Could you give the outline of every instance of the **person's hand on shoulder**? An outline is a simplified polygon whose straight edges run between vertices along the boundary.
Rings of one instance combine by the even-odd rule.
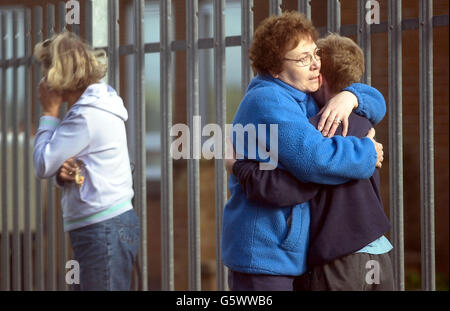
[[[318,130],[322,132],[323,136],[331,137],[335,134],[336,130],[342,121],[343,127],[342,136],[346,137],[348,130],[348,119],[353,110],[358,107],[358,101],[356,96],[352,93],[348,91],[342,91],[330,99],[326,105],[318,112],[321,114],[321,118],[318,124]]]

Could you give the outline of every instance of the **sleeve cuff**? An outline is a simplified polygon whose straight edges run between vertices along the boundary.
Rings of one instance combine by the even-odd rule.
[[[372,176],[376,168],[377,160],[377,153],[375,147],[373,143],[369,138],[365,137],[364,137],[361,139],[370,141],[370,146],[371,144],[373,152],[372,154],[372,158],[371,156],[372,163],[370,163],[370,167],[372,170],[370,176]]]
[[[52,130],[56,129],[60,122],[60,119],[55,117],[49,116],[41,116],[39,124],[39,128],[42,129],[47,129]]]
[[[352,84],[352,85],[343,89],[344,91],[348,91],[354,94],[357,98],[358,102],[358,106],[355,110],[356,113],[360,115],[367,115],[365,114],[366,110],[366,104],[361,94],[357,88],[356,89],[355,84]]]

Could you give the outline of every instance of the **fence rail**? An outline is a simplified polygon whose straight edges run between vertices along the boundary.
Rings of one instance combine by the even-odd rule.
[[[0,290],[68,290],[64,277],[65,263],[71,254],[66,234],[62,230],[62,223],[57,201],[59,193],[51,180],[41,181],[33,176],[31,162],[33,124],[38,124],[40,112],[37,94],[31,90],[40,82],[40,68],[32,58],[32,44],[44,39],[43,19],[45,11],[46,21],[45,37],[68,28],[80,34],[80,26],[67,27],[64,20],[65,3],[61,1],[56,7],[52,3],[32,8],[0,10],[0,47],[1,179],[1,281]],[[131,106],[130,133],[129,140],[134,142],[131,151],[135,165],[134,177],[135,195],[134,203],[141,221],[141,243],[138,258],[139,271],[137,289],[148,290],[146,178],[145,121],[145,78],[144,67],[146,54],[159,53],[161,66],[161,186],[162,290],[174,290],[173,167],[170,151],[172,119],[173,69],[173,51],[187,51],[187,118],[191,129],[193,118],[199,114],[199,49],[211,49],[214,53],[214,94],[216,123],[225,129],[226,113],[225,55],[226,47],[240,46],[242,53],[242,93],[252,77],[247,53],[253,36],[253,0],[241,0],[241,18],[242,34],[237,36],[225,36],[225,0],[213,0],[214,37],[198,39],[198,0],[186,0],[186,40],[173,40],[172,0],[160,1],[160,42],[144,43],[144,0],[134,0],[134,44],[119,45],[119,0],[108,0],[108,46],[104,47],[108,55],[108,83],[120,92],[120,55],[134,55],[134,101]],[[402,31],[418,29],[420,36],[420,130],[422,250],[422,289],[435,291],[433,123],[433,27],[448,26],[448,15],[432,16],[432,0],[419,0],[419,19],[401,20],[402,1],[389,0],[388,21],[370,25],[365,22],[367,1],[358,0],[357,7],[358,17],[356,25],[341,25],[340,0],[327,0],[328,14],[327,26],[318,29],[321,34],[331,30],[347,36],[356,35],[366,60],[364,82],[371,84],[371,33],[388,33],[389,47],[389,116],[390,198],[395,284],[397,290],[405,290],[404,262],[402,112]],[[200,239],[200,160],[193,158],[188,161],[188,200],[189,290],[201,290]],[[223,209],[227,198],[224,160],[215,159],[216,254],[217,258],[216,288],[225,291],[227,271],[221,261],[220,239]],[[89,44],[93,39],[93,0],[88,0],[84,6],[84,37]],[[311,1],[298,0],[298,9],[311,18]],[[270,14],[281,14],[282,0],[269,0]],[[19,56],[19,18],[24,20],[22,41],[23,50]],[[8,87],[13,90],[9,110],[6,95]],[[23,109],[24,116],[23,127],[18,123],[19,109]],[[19,87],[24,89],[23,104],[18,103]],[[7,79],[7,70],[12,70],[12,80]],[[20,82],[18,74],[19,67],[23,69]],[[222,136],[222,151],[226,140]],[[18,193],[24,193],[23,200]]]

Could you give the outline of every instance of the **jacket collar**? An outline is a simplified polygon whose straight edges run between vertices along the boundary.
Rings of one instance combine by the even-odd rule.
[[[276,84],[282,88],[286,91],[298,102],[305,102],[308,98],[308,94],[305,93],[299,90],[284,82],[277,78],[275,78],[269,75],[261,75],[261,74],[257,76],[258,79],[272,82]]]

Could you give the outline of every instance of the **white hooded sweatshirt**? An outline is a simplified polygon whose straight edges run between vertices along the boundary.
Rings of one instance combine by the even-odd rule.
[[[74,105],[70,109],[62,121],[57,118],[46,116],[40,117],[40,124],[35,138],[33,159],[35,171],[39,178],[48,178],[54,176],[61,165],[68,159],[72,157],[76,160],[81,160],[84,164],[81,170],[85,180],[80,188],[74,182],[63,185],[62,204],[64,223],[64,230],[68,231],[106,220],[121,214],[133,208],[131,202],[133,195],[132,178],[127,143],[125,123],[128,115],[122,100],[111,86],[104,83],[97,83],[89,86]]]

